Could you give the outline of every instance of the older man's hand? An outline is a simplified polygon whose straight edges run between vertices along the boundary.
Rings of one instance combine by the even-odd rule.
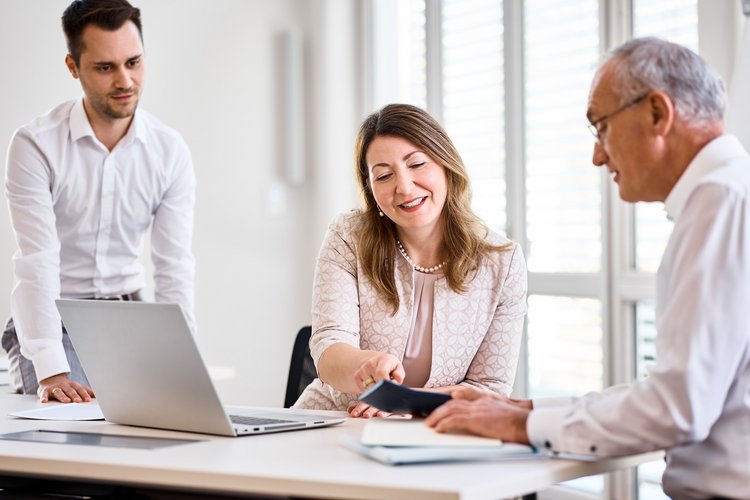
[[[472,386],[460,386],[460,387],[451,391],[453,399],[474,400],[484,397],[491,397],[528,410],[533,410],[533,404],[532,400],[528,400],[509,398],[490,391]]]
[[[526,423],[531,407],[531,401],[512,400],[496,395],[481,393],[475,389],[463,389],[453,392],[453,399],[437,408],[427,417],[426,424],[440,432],[465,432],[517,443],[530,444],[526,430]]]

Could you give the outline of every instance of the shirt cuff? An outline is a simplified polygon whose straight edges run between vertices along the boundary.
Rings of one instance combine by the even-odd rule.
[[[526,428],[530,443],[536,448],[544,452],[553,453],[556,451],[560,451],[563,446],[563,434],[562,430],[565,417],[570,411],[570,407],[566,406],[546,407],[538,408],[534,399],[534,409],[529,414],[527,421]]]
[[[33,364],[38,382],[42,380],[57,374],[70,372],[70,367],[61,341],[59,346],[49,347],[34,354],[31,360]]]
[[[565,422],[574,410],[574,406],[558,406],[531,410],[527,420],[527,434],[530,442],[535,448],[552,457],[591,461],[602,455],[596,444],[587,439],[581,439],[580,436],[572,435],[570,428],[565,429]]]

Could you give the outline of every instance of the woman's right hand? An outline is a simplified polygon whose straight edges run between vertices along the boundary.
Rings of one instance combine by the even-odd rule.
[[[399,384],[403,382],[405,375],[404,369],[400,361],[394,355],[383,353],[376,353],[367,359],[354,373],[354,381],[360,392],[364,392],[369,386],[381,380],[392,380]]]

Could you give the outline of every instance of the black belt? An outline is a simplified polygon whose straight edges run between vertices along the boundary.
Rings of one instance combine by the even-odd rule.
[[[119,295],[114,295],[102,297],[88,297],[83,300],[101,300],[124,301],[143,301],[139,290],[138,290],[131,293]]]

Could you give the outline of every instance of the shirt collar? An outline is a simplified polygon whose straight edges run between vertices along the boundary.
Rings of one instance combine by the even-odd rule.
[[[76,141],[81,138],[88,136],[97,139],[86,114],[83,103],[83,99],[81,96],[74,104],[71,110],[69,121],[72,141]],[[127,132],[120,141],[120,144],[126,145],[132,142],[136,139],[145,144],[147,141],[147,134],[140,113],[136,110],[134,117]]]
[[[734,135],[724,134],[714,139],[704,146],[693,159],[666,198],[664,206],[668,218],[673,221],[678,219],[694,189],[699,185],[701,179],[733,158],[745,155],[744,149],[739,140]]]
[[[144,125],[142,113],[136,108],[132,122],[128,132],[125,137],[131,137],[140,141],[140,142],[146,144],[148,135],[146,132],[146,128]]]
[[[83,104],[83,98],[79,98],[73,105],[70,114],[69,121],[71,136],[71,138],[74,142],[83,137],[89,136],[95,138],[95,135],[86,114]]]

